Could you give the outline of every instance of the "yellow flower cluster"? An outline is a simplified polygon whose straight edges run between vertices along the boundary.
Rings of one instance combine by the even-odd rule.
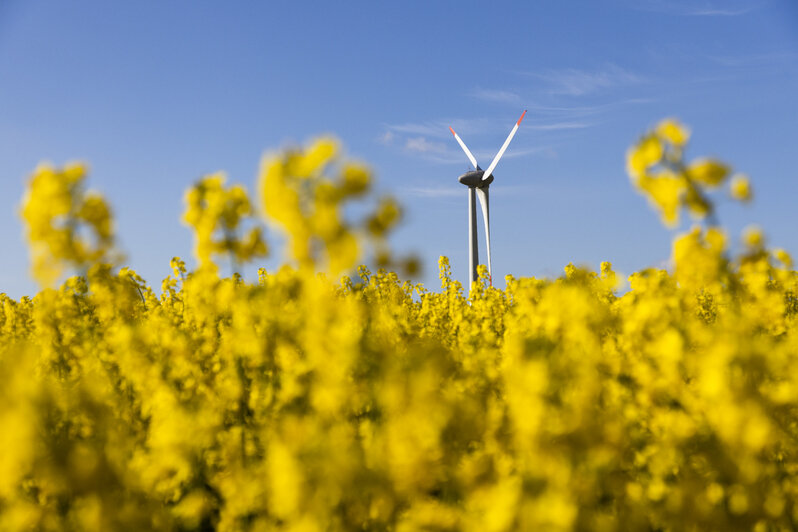
[[[110,209],[103,197],[95,192],[84,190],[86,171],[85,165],[75,163],[58,170],[49,165],[43,164],[38,167],[31,178],[22,206],[22,216],[26,224],[32,262],[32,274],[43,286],[52,286],[57,280],[65,267],[74,267],[84,272],[86,267],[94,263],[113,261],[113,222]]]
[[[267,248],[262,236],[261,227],[255,226],[242,238],[238,237],[237,232],[240,225],[252,215],[252,207],[245,188],[239,184],[227,188],[223,187],[226,180],[223,174],[214,174],[203,178],[187,191],[185,198],[186,210],[183,216],[183,221],[195,230],[195,254],[201,268],[215,268],[215,264],[212,260],[212,254],[229,254],[234,264],[247,262],[257,257],[267,256]],[[216,233],[220,233],[220,237],[215,239]]]
[[[350,270],[371,241],[376,256],[399,214],[395,203],[374,198],[373,210],[358,222],[348,221],[347,200],[368,195],[371,174],[363,167],[344,162],[333,178],[325,177],[337,147],[326,139],[307,148],[264,159],[260,188],[265,213],[285,231],[291,264],[249,283],[237,275],[221,278],[212,261],[217,252],[247,258],[235,229],[251,210],[244,188],[227,188],[217,175],[203,180],[188,192],[186,221],[196,229],[199,267],[192,272],[176,257],[158,295],[134,272],[105,265],[100,254],[75,256],[53,245],[52,257],[87,271],[30,298],[0,300],[0,530],[218,530],[222,531],[421,530],[509,531],[514,530],[794,530],[798,519],[798,277],[785,250],[768,250],[763,237],[749,234],[744,254],[730,259],[721,229],[693,230],[673,243],[673,272],[651,269],[632,274],[628,293],[617,294],[618,277],[607,262],[596,272],[568,265],[558,280],[507,277],[504,291],[491,287],[485,267],[468,295],[452,277],[448,259],[440,258],[440,290],[402,281],[396,273],[363,267],[334,283],[330,276]],[[44,204],[40,170],[32,178],[24,212],[33,246],[65,227],[41,221],[78,214],[70,191],[59,210]],[[685,129],[665,124],[651,143],[686,142]],[[69,191],[70,171],[47,170],[48,188]]]
[[[368,196],[371,190],[371,174],[365,166],[351,162],[339,163],[337,142],[329,138],[321,138],[303,152],[292,150],[263,158],[259,184],[264,214],[275,224],[280,227],[287,238],[287,257],[301,269],[310,271],[321,270],[337,275],[352,269],[360,257],[363,243],[369,242],[373,248],[377,264],[382,267],[403,266],[412,273],[417,267],[414,259],[407,259],[400,264],[390,254],[385,238],[400,220],[401,212],[398,203],[391,197],[378,198],[373,208],[363,219],[353,222],[346,218],[345,207],[348,202]]]
[[[674,118],[661,121],[652,131],[645,134],[627,153],[627,170],[633,183],[639,191],[646,195],[652,204],[660,211],[663,221],[671,227],[678,223],[680,210],[684,207],[697,219],[708,218],[712,225],[716,225],[714,210],[708,195],[709,191],[722,185],[731,173],[730,168],[722,162],[709,158],[702,158],[688,164],[684,160],[684,152],[691,132]],[[732,180],[729,191],[732,198],[742,201],[749,201],[752,196],[750,184],[746,176],[736,175]]]

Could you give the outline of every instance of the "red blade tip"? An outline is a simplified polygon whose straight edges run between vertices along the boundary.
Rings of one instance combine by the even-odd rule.
[[[517,125],[521,125],[520,124],[523,119],[525,114],[526,114],[527,110],[524,110],[521,116],[517,122]]]
[[[450,126],[449,128],[451,132],[455,137],[456,135],[456,134],[452,127]]]

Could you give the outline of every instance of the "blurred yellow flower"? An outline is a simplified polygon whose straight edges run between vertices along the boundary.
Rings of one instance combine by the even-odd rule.
[[[730,188],[732,197],[740,201],[747,202],[751,200],[753,195],[752,189],[749,180],[746,176],[739,174],[732,177]]]
[[[666,141],[678,146],[682,146],[686,144],[690,137],[690,132],[688,128],[675,119],[670,118],[662,121],[656,126],[655,130],[656,134]]]

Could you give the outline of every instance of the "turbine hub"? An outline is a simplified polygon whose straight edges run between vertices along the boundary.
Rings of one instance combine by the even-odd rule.
[[[487,186],[493,182],[494,178],[493,174],[487,177],[487,179],[482,179],[484,172],[483,170],[472,170],[458,177],[459,182],[471,188],[477,187],[480,188]]]

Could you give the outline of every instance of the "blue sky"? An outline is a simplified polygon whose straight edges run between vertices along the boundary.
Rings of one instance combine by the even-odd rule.
[[[183,190],[201,175],[221,170],[252,189],[262,153],[331,133],[338,135],[350,156],[371,164],[380,190],[397,194],[406,209],[406,220],[393,239],[395,250],[417,252],[426,267],[421,281],[436,287],[438,255],[449,255],[457,279],[467,278],[466,189],[455,180],[470,166],[447,129],[454,126],[484,167],[488,164],[524,108],[530,111],[497,169],[490,192],[494,275],[558,275],[568,262],[592,266],[609,259],[623,273],[666,264],[673,235],[630,185],[624,170],[624,151],[639,135],[663,117],[678,116],[694,131],[688,156],[715,155],[751,177],[757,197],[747,208],[720,199],[718,216],[734,240],[750,222],[764,227],[770,243],[798,254],[795,207],[798,203],[798,3],[788,0],[630,0],[539,2],[100,2],[31,2],[0,0],[0,289],[15,297],[35,292],[17,211],[26,179],[38,162],[88,161],[92,170],[89,183],[108,197],[114,207],[120,243],[133,266],[156,288],[169,272],[168,260],[175,255],[191,257],[191,232],[180,223]],[[274,267],[281,258],[273,255],[264,265]]]

